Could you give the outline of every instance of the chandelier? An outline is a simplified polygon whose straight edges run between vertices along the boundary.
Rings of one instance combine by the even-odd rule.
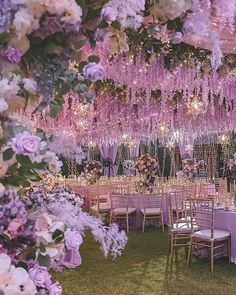
[[[203,102],[196,96],[195,96],[190,100],[192,101],[187,102],[187,113],[192,115],[197,116],[201,114],[204,114],[206,110],[205,111],[205,106],[204,102]]]

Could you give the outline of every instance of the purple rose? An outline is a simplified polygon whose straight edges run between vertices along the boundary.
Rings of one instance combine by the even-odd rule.
[[[29,275],[32,280],[37,287],[48,288],[52,285],[51,276],[48,272],[47,267],[43,266],[35,265],[34,267],[29,270]],[[56,294],[55,292],[54,294]]]
[[[111,23],[116,20],[117,16],[118,16],[118,12],[116,8],[108,4],[109,5],[105,5],[102,9],[101,14],[102,19],[106,21],[106,22],[110,24]]]
[[[39,146],[41,139],[40,137],[32,135],[27,131],[24,131],[24,132],[17,134],[12,140],[12,148],[13,150],[16,154],[29,155],[38,151]]]
[[[181,32],[177,32],[173,34],[172,37],[172,43],[175,44],[180,44],[183,40],[183,34]]]
[[[58,282],[57,282],[53,284],[49,287],[48,291],[49,289],[49,295],[61,295],[62,293],[62,288],[59,284]]]
[[[88,64],[84,66],[83,70],[83,74],[87,80],[88,79],[94,81],[101,80],[103,78],[104,70],[103,66],[94,62],[89,62]]]
[[[102,29],[97,29],[95,33],[95,37],[94,35],[96,41],[99,42],[103,42],[105,37],[106,37],[107,33],[107,30],[104,28],[100,28]]]
[[[21,51],[16,48],[12,46],[9,46],[9,47],[1,49],[0,52],[0,56],[5,57],[9,62],[14,63],[19,63],[23,54],[22,53]]]
[[[83,241],[83,239],[81,235],[78,231],[66,230],[66,232],[64,234],[65,244],[67,248],[67,249],[71,250],[76,249],[74,250],[78,250]]]

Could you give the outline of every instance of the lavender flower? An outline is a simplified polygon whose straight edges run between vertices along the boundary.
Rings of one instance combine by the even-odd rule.
[[[15,4],[10,0],[3,0],[1,1],[0,10],[0,33],[7,32],[9,31],[9,26],[10,24],[13,20],[14,13],[19,7],[20,6]]]
[[[17,195],[16,191],[12,190],[7,190],[4,195],[0,198],[0,234],[7,229],[8,226],[11,221],[16,218],[20,218],[26,222],[27,218],[27,213],[25,205],[22,199]]]

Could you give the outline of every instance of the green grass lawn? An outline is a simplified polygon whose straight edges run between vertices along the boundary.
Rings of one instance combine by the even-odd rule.
[[[229,264],[227,259],[223,258],[216,261],[214,277],[212,277],[210,270],[210,262],[206,259],[201,260],[193,258],[190,267],[186,267],[186,258],[184,249],[180,249],[172,257],[168,255],[167,230],[164,234],[160,230],[149,228],[144,234],[139,231],[134,231],[129,234],[129,240],[123,255],[115,260],[109,259],[104,259],[98,245],[88,233],[81,250],[83,262],[80,268],[73,270],[67,270],[53,275],[62,285],[64,295],[136,295],[182,294],[180,295],[190,294],[223,295],[236,294],[236,265]]]

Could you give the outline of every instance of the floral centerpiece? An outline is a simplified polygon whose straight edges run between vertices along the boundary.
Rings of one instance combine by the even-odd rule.
[[[236,153],[234,153],[233,156],[233,158],[229,160],[228,164],[229,168],[230,171],[233,177],[236,178]]]
[[[144,154],[146,155],[141,155],[141,156],[136,162],[136,164],[135,164],[138,171],[143,177],[144,175],[145,180],[147,180],[148,176],[155,173],[156,172],[158,168],[158,164],[156,160],[148,154]]]
[[[123,163],[124,174],[127,176],[134,176],[136,171],[136,166],[134,161],[132,160],[127,160],[123,162]]]
[[[196,175],[197,171],[197,169],[198,165],[194,159],[189,158],[182,160],[182,168],[184,175],[187,179],[189,179],[193,181]]]
[[[90,184],[94,184],[100,177],[102,173],[102,167],[100,162],[95,160],[84,161],[84,173],[82,175],[87,181]]]

